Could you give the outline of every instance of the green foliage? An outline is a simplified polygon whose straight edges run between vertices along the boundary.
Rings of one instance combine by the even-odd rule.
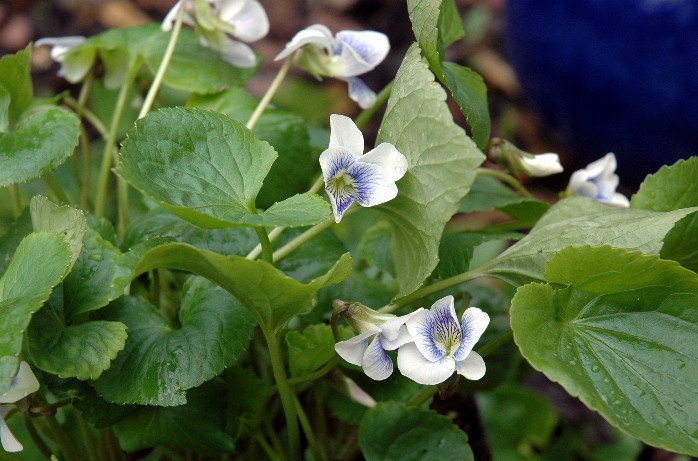
[[[335,356],[334,345],[335,342],[329,325],[320,324],[316,324],[305,328],[302,332],[293,330],[286,333],[286,341],[288,345],[289,361],[289,365],[292,376],[302,376],[313,372],[329,361]]]
[[[655,211],[669,211],[698,206],[698,183],[696,179],[698,175],[698,157],[692,157],[686,160],[680,160],[670,166],[664,166],[657,172],[648,176],[641,185],[638,191],[631,199],[631,207]]]
[[[511,314],[514,337],[523,354],[532,365],[563,386],[571,395],[579,397],[586,405],[602,414],[610,423],[650,444],[693,455],[698,452],[695,435],[698,427],[694,416],[698,411],[694,388],[688,384],[698,375],[698,348],[692,339],[698,334],[698,276],[675,263],[650,255],[605,246],[568,248],[560,252],[546,264],[545,281],[556,285],[532,284],[520,288],[512,302]]]
[[[474,459],[465,434],[446,418],[428,410],[407,407],[403,405],[386,403],[377,405],[366,413],[359,427],[359,444],[367,461],[413,460],[425,461],[449,459],[456,459],[466,461]]]
[[[473,141],[483,150],[489,141],[491,126],[487,101],[487,88],[481,76],[469,68],[452,62],[443,62],[441,68],[443,75],[443,80],[457,103],[471,128]]]
[[[32,81],[30,71],[30,66],[31,44],[14,54],[8,54],[0,58],[0,75],[2,75],[2,82],[0,82],[0,94],[2,94],[0,110],[0,117],[5,120],[0,127],[0,135],[4,132],[8,126],[14,125],[21,115],[30,105],[33,97]],[[0,154],[4,153],[0,149]]]
[[[438,261],[438,243],[445,224],[456,211],[461,199],[467,194],[476,174],[476,167],[485,159],[461,129],[455,125],[445,103],[445,94],[433,81],[433,75],[421,57],[419,49],[414,45],[409,51],[398,73],[378,137],[378,142],[391,142],[407,157],[409,168],[404,178],[398,182],[399,197],[379,207],[389,218],[394,231],[392,247],[393,257],[401,294],[407,294],[418,288],[434,269]],[[425,132],[431,133],[429,137],[421,135]]]

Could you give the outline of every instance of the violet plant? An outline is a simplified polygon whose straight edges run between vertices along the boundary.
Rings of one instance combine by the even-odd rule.
[[[698,260],[698,162],[692,157],[650,174],[630,200],[617,191],[613,153],[573,174],[568,188],[554,205],[534,198],[521,177],[553,175],[563,170],[557,154],[532,155],[491,136],[486,91],[482,78],[467,67],[444,60],[444,50],[464,36],[454,0],[406,1],[415,36],[392,83],[375,95],[358,77],[381,64],[390,51],[388,36],[378,31],[332,31],[319,24],[300,31],[276,57],[285,62],[259,102],[243,89],[266,57],[254,52],[254,42],[268,33],[267,15],[257,0],[180,0],[162,24],[111,30],[92,37],[44,39],[33,46],[50,45],[63,75],[79,92],[39,98],[33,91],[30,69],[32,46],[0,59],[0,418],[1,460],[330,460],[475,459],[467,435],[457,423],[440,414],[438,402],[469,401],[476,421],[483,421],[495,459],[550,459],[559,443],[588,450],[569,454],[589,457],[590,443],[632,460],[644,444],[698,457]],[[355,120],[341,114],[327,114],[325,126],[312,126],[292,111],[270,104],[294,64],[318,78],[331,77],[347,81],[349,97],[365,109]],[[611,440],[579,443],[550,402],[522,383],[526,369],[536,369],[611,424]],[[374,149],[366,145],[361,129],[385,105]],[[471,216],[496,210],[510,217],[496,224]],[[446,98],[453,97],[469,127],[455,123]],[[112,97],[108,112],[92,94],[99,89]],[[495,163],[482,167],[488,153]]]

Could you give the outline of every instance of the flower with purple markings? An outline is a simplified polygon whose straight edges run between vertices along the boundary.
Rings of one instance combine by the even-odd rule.
[[[340,222],[344,213],[355,200],[362,206],[368,207],[384,203],[396,197],[398,191],[395,182],[404,176],[408,166],[406,158],[391,143],[382,143],[372,150],[363,155],[364,142],[362,133],[350,118],[334,114],[330,118],[331,133],[329,147],[321,154],[319,159],[325,184],[325,188],[331,203],[336,223]]]
[[[629,200],[622,194],[615,191],[619,183],[619,177],[615,173],[617,165],[616,157],[613,153],[609,153],[602,158],[591,163],[584,169],[575,171],[572,175],[567,190],[568,194],[583,196],[591,198],[601,203],[620,208],[625,208],[629,207]]]
[[[294,60],[297,65],[309,72],[319,79],[323,77],[333,77],[347,82],[350,98],[355,101],[363,108],[371,107],[375,103],[376,95],[364,82],[356,77],[373,69],[384,60],[390,49],[390,44],[386,35],[375,31],[340,31],[334,37],[328,28],[322,25],[316,24],[298,32],[274,60],[280,60],[294,54]]]
[[[405,323],[407,329],[414,342],[404,344],[398,350],[398,368],[402,374],[420,384],[435,385],[443,382],[451,376],[454,371],[468,379],[477,380],[484,376],[486,369],[485,363],[481,356],[472,350],[488,325],[490,320],[488,314],[475,307],[469,307],[464,313],[459,324],[455,310],[453,296],[447,296],[435,302],[429,311],[420,307]]]

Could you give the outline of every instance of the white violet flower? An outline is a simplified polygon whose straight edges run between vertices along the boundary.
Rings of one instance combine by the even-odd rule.
[[[184,8],[183,23],[194,27],[202,44],[219,52],[227,62],[242,68],[248,68],[256,66],[256,56],[254,52],[249,46],[242,42],[251,43],[265,37],[269,31],[269,21],[263,6],[256,0],[179,0],[166,16],[161,26],[164,31],[170,31],[181,9]]]
[[[298,50],[294,58],[296,64],[309,72],[319,79],[323,77],[333,77],[347,82],[350,98],[358,103],[361,108],[368,108],[374,104],[376,97],[375,93],[364,84],[357,76],[372,70],[385,59],[390,49],[390,44],[386,34],[374,31],[340,31],[334,37],[328,28],[322,25],[316,24],[298,32],[274,60],[284,59]]]
[[[337,342],[334,349],[345,361],[362,367],[367,376],[375,380],[383,380],[389,377],[393,371],[393,363],[391,358],[387,355],[386,350],[394,350],[412,340],[404,324],[414,313],[399,317],[394,315],[380,313],[358,303],[348,303],[347,310],[344,315],[348,322],[360,334],[348,340]]]
[[[27,362],[23,361],[20,364],[19,369],[10,386],[9,390],[4,394],[0,395],[0,441],[4,450],[11,452],[17,452],[22,450],[23,446],[14,436],[10,431],[8,426],[4,419],[7,414],[14,408],[14,403],[20,400],[30,394],[36,392],[39,388],[39,383]]]
[[[68,36],[64,37],[47,37],[37,40],[33,45],[38,47],[44,45],[51,46],[50,56],[55,62],[63,64],[58,74],[67,80],[72,83],[78,83],[83,79],[92,66],[95,58],[95,52],[93,49],[87,50],[66,63],[65,59],[69,51],[75,47],[84,43],[87,39],[83,36]]]
[[[339,223],[343,214],[354,201],[358,202],[361,206],[368,207],[384,203],[396,197],[398,192],[395,182],[404,176],[408,168],[407,159],[391,143],[382,143],[364,155],[362,155],[364,147],[363,135],[351,119],[345,116],[333,114],[330,118],[331,133],[329,147],[321,154],[319,159],[324,179],[326,192],[329,196],[336,222]]]
[[[629,200],[622,194],[615,191],[619,183],[619,177],[615,173],[617,165],[616,157],[613,153],[609,153],[602,158],[591,163],[584,169],[575,171],[572,175],[567,190],[568,193],[591,198],[599,202],[612,206],[622,208],[629,207]]]
[[[544,177],[564,171],[557,153],[532,154],[518,148],[511,143],[505,140],[497,138],[493,138],[491,152],[496,162],[506,167],[514,174],[519,172],[530,177]]]
[[[489,315],[476,307],[466,309],[459,324],[457,319],[452,296],[447,296],[435,302],[429,311],[420,307],[406,322],[407,329],[414,341],[398,348],[398,368],[403,375],[421,384],[433,385],[441,383],[450,377],[454,371],[468,379],[477,380],[484,376],[486,369],[485,363],[481,356],[472,350],[489,323]]]

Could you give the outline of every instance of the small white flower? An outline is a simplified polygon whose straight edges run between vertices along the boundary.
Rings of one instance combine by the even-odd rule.
[[[239,67],[247,68],[256,66],[256,56],[253,50],[243,42],[251,43],[265,37],[269,30],[269,21],[265,10],[257,0],[179,0],[166,16],[161,26],[163,30],[169,31],[172,27],[180,10],[184,8],[183,22],[194,27],[202,44],[219,52],[227,62]]]
[[[17,452],[22,450],[23,446],[14,436],[10,431],[4,419],[11,409],[14,408],[14,403],[39,389],[39,383],[27,362],[23,361],[20,364],[19,369],[10,386],[9,390],[4,394],[0,396],[0,414],[0,441],[4,450],[11,452]]]
[[[77,55],[66,63],[65,60],[69,51],[75,47],[84,43],[86,38],[82,36],[67,36],[65,37],[47,37],[37,40],[33,45],[38,47],[44,45],[51,46],[50,56],[54,61],[63,64],[58,74],[72,83],[78,83],[83,79],[93,64],[96,54],[93,49],[88,50],[84,53]]]
[[[414,313],[398,317],[394,315],[380,313],[358,303],[350,303],[345,316],[347,320],[359,334],[351,339],[335,343],[335,349],[338,354],[349,363],[362,367],[367,376],[375,380],[384,380],[392,374],[393,368],[392,359],[387,355],[386,350],[394,350],[412,340],[404,324]]]
[[[295,63],[312,74],[319,79],[323,77],[332,77],[348,82],[349,97],[355,101],[363,108],[371,107],[375,101],[376,95],[357,76],[372,70],[385,59],[390,49],[390,44],[386,34],[374,31],[340,31],[334,37],[328,28],[322,25],[316,24],[298,32],[274,60],[279,60],[287,57],[298,50],[295,56]]]
[[[429,310],[420,308],[406,322],[407,329],[414,341],[401,346],[398,351],[398,368],[403,375],[421,384],[438,384],[449,378],[455,371],[468,379],[475,380],[482,378],[486,369],[484,361],[481,356],[472,350],[489,323],[489,315],[478,308],[472,306],[465,311],[459,324],[456,316],[453,296],[448,296],[435,302]]]
[[[507,167],[513,174],[522,173],[530,177],[542,177],[562,172],[563,170],[558,154],[552,153],[539,154],[535,155],[522,150],[505,140],[493,137],[492,142],[491,154],[496,162],[503,166]]]
[[[354,201],[358,202],[361,206],[368,207],[384,203],[396,197],[398,192],[395,182],[404,176],[408,166],[406,158],[391,143],[382,143],[372,150],[363,155],[364,142],[362,133],[349,117],[333,114],[330,118],[331,133],[329,147],[321,154],[319,159],[325,183],[325,189],[329,196],[336,222],[339,223],[343,214]]]
[[[623,195],[617,192],[616,189],[619,183],[619,177],[615,173],[617,162],[614,153],[608,153],[606,156],[589,164],[585,169],[575,171],[572,175],[567,190],[568,193],[576,195],[588,197],[605,204],[620,208],[629,207],[629,200]]]
[[[346,388],[347,393],[350,399],[366,407],[371,408],[376,405],[376,401],[354,381],[350,378],[342,374],[342,378]]]

